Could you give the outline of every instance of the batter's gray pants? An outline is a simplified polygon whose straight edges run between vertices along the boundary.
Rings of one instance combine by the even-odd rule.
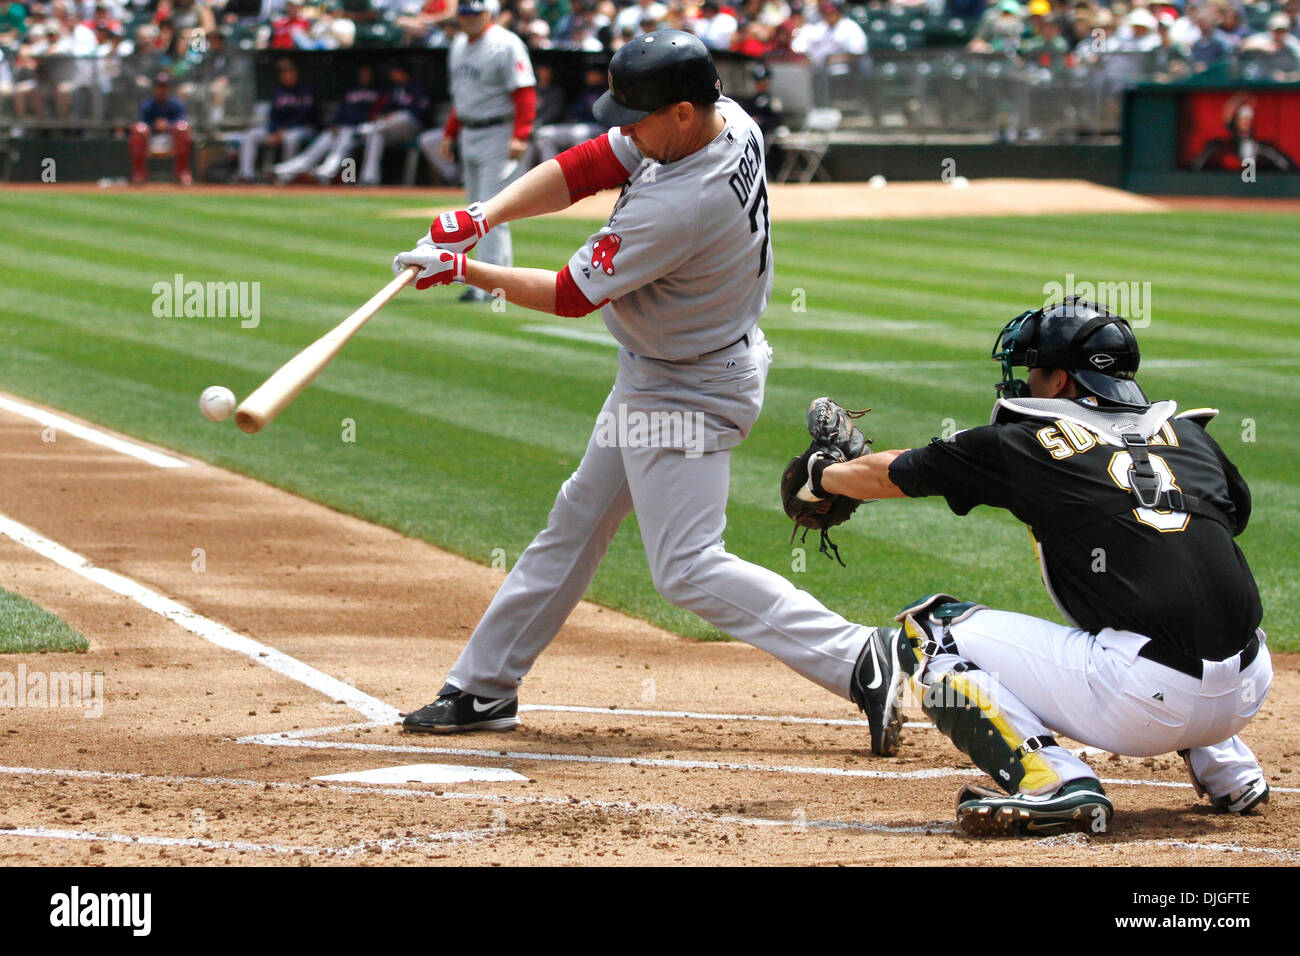
[[[649,411],[689,410],[702,412],[720,449],[692,456],[681,448],[611,445],[598,420],[580,465],[559,491],[545,528],[526,549],[500,588],[448,677],[448,683],[481,697],[516,696],[519,684],[582,597],[622,520],[635,509],[655,588],[670,602],[693,612],[726,633],[770,653],[802,675],[847,699],[851,673],[868,631],[834,613],[780,575],[727,553],[722,539],[729,486],[730,447],[745,437],[760,409],[771,352],[760,333],[754,346],[740,345],[685,367],[653,361],[621,349],[619,374],[601,415]]]
[[[465,187],[469,202],[485,201],[496,195],[513,176],[515,164],[510,161],[508,153],[512,130],[512,123],[504,122],[493,126],[477,129],[462,129],[459,135],[462,169]],[[475,247],[474,257],[480,261],[508,267],[513,265],[512,243],[508,224],[501,224],[491,228]]]

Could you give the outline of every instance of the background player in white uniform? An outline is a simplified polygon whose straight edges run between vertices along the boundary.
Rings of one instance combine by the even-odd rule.
[[[560,491],[545,527],[513,567],[449,675],[437,701],[406,717],[405,728],[419,733],[515,728],[518,685],[582,597],[620,523],[635,509],[654,583],[662,595],[735,637],[772,653],[803,676],[867,708],[874,749],[881,749],[883,700],[853,689],[876,681],[855,664],[880,658],[862,653],[876,633],[832,613],[778,574],[729,555],[723,544],[731,449],[744,440],[760,411],[772,352],[756,323],[769,301],[773,272],[761,133],[737,103],[723,97],[709,52],[697,38],[681,31],[661,31],[633,40],[610,61],[611,92],[597,104],[597,115],[618,128],[541,164],[486,204],[440,217],[419,247],[396,257],[394,269],[420,264],[419,288],[454,281],[503,290],[510,302],[546,312],[576,317],[600,307],[607,326],[620,345],[618,374],[578,468]],[[559,210],[579,198],[621,183],[627,185],[607,225],[577,251],[562,271],[506,268],[467,260],[463,253],[490,224]]]
[[[463,32],[453,40],[448,58],[452,111],[444,128],[421,136],[420,145],[433,162],[452,160],[454,144],[459,140],[462,174],[469,202],[483,202],[496,195],[510,178],[518,161],[527,148],[535,112],[535,78],[527,48],[519,36],[491,22],[497,11],[496,0],[462,0],[457,10]],[[487,233],[476,249],[479,260],[504,266],[514,263],[508,223],[502,222]],[[485,292],[470,288],[461,298],[466,301],[481,301],[491,297]]]
[[[967,785],[959,795],[958,820],[967,832],[1048,832],[1063,828],[1106,829],[1112,809],[1092,768],[1055,741],[1053,731],[1113,753],[1142,757],[1178,751],[1185,758],[1197,789],[1221,812],[1244,813],[1269,797],[1262,769],[1238,735],[1259,710],[1273,678],[1256,582],[1234,538],[1245,529],[1251,510],[1249,488],[1205,428],[1214,411],[1203,409],[1177,416],[1174,401],[1149,402],[1133,378],[1141,356],[1128,322],[1076,298],[1016,317],[1000,334],[994,357],[1003,360],[1004,378],[991,423],[909,451],[888,451],[837,464],[812,451],[802,498],[819,502],[836,493],[859,499],[942,495],[957,515],[981,504],[1005,508],[1031,527],[1048,591],[1072,627],[933,594],[898,615],[904,632],[890,632],[898,669],[917,675],[926,714],[1008,794]],[[1013,378],[1016,365],[1030,368],[1027,382]]]

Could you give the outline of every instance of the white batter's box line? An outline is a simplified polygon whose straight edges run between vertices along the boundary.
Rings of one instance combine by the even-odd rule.
[[[110,780],[164,785],[183,784],[244,787],[301,792],[323,790],[346,794],[446,801],[488,802],[527,806],[548,806],[604,813],[616,812],[628,815],[648,814],[756,827],[786,827],[904,834],[955,831],[955,824],[944,821],[898,826],[865,822],[814,819],[802,820],[745,816],[693,809],[677,805],[618,800],[574,799],[570,797],[552,797],[425,789],[379,785],[350,785],[315,781],[308,783],[215,777],[189,777],[178,775],[153,775],[131,772],[9,767],[0,766],[0,775],[48,777],[93,780]],[[505,831],[497,827],[491,831],[499,835]],[[13,831],[0,830],[0,837]]]
[[[191,466],[186,461],[125,439],[110,433],[73,420],[48,410],[16,400],[0,393],[0,408],[22,417],[34,420],[44,427],[52,427],[58,432],[113,450],[159,468],[185,468]]]
[[[183,848],[346,858],[360,854],[393,849],[418,848],[447,843],[473,842],[501,832],[493,828],[436,832],[419,836],[370,840],[339,847],[301,846],[233,840],[214,840],[192,837],[170,837],[158,835],[131,835],[112,832],[52,829],[41,827],[19,827],[0,831],[0,839],[10,837],[118,844],[141,846]]]
[[[982,772],[974,768],[941,767],[907,771],[886,771],[846,768],[734,763],[655,758],[437,747],[426,746],[325,741],[310,739],[308,733],[299,731],[292,739],[283,733],[258,734],[237,738],[235,743],[328,750],[333,749],[381,753],[405,753],[490,759],[620,765],[675,769],[701,769],[747,771],[801,775],[901,780],[983,776]],[[1162,787],[1191,790],[1190,782],[1160,781],[1118,778],[1102,778],[1102,784]],[[1279,794],[1300,793],[1300,788],[1271,787],[1271,792]]]
[[[218,647],[239,653],[281,675],[315,690],[332,700],[343,702],[372,722],[393,723],[400,716],[397,709],[268,645],[253,640],[125,576],[95,565],[86,558],[4,515],[0,515],[0,533],[61,566],[113,592],[129,599]]]
[[[740,721],[862,727],[870,726],[865,719],[849,719],[700,712],[676,710],[631,709],[612,706],[604,707],[569,705],[519,705],[519,713],[538,712],[571,713],[613,716],[627,716],[719,721]],[[905,727],[917,729],[934,728],[932,723],[920,721],[906,722]]]

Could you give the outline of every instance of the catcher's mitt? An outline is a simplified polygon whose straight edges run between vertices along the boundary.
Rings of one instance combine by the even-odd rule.
[[[807,425],[812,441],[808,449],[789,463],[781,478],[781,494],[785,513],[796,522],[791,537],[791,543],[802,526],[804,541],[809,530],[819,530],[821,534],[820,551],[845,566],[834,543],[829,538],[829,529],[847,521],[862,502],[842,495],[828,495],[813,502],[799,497],[797,493],[809,483],[808,463],[812,455],[820,453],[837,463],[855,459],[866,453],[871,442],[852,422],[870,410],[850,412],[828,397],[819,397],[812,402],[807,412]]]

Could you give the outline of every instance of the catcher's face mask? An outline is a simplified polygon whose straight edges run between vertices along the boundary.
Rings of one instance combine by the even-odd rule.
[[[1031,395],[1026,381],[1015,377],[1014,368],[1016,364],[1025,365],[1023,357],[1028,343],[1035,337],[1042,310],[1029,310],[1009,321],[999,333],[992,350],[991,358],[1001,362],[1002,380],[995,387],[998,398],[1025,398]],[[1019,363],[1013,361],[1013,357],[1018,352]]]

